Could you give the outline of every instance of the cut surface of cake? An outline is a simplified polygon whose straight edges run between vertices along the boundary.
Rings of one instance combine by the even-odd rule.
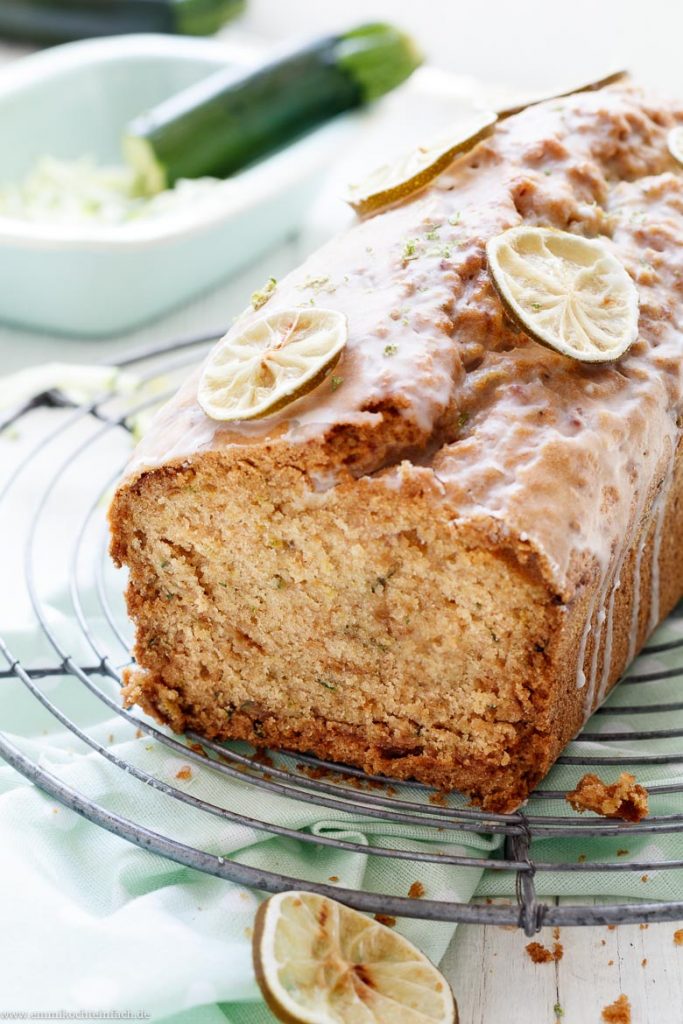
[[[628,84],[542,103],[499,123],[494,132],[413,198],[365,221],[327,245],[270,291],[265,308],[244,313],[231,332],[277,310],[319,306],[345,314],[349,338],[338,362],[312,391],[262,419],[221,423],[206,416],[197,400],[199,370],[159,413],[127,469],[110,508],[113,558],[129,567],[128,609],[136,625],[135,667],[126,674],[125,697],[177,731],[302,751],[385,775],[459,789],[491,812],[519,807],[683,591],[683,481],[678,453],[683,374],[683,170],[667,150],[667,134],[683,120],[683,107],[653,99]],[[487,269],[486,244],[493,236],[521,224],[555,228],[602,241],[630,274],[640,301],[638,338],[621,360],[603,364],[581,363],[535,342],[507,317]]]

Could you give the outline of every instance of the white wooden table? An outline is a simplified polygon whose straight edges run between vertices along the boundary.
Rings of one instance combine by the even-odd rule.
[[[633,1024],[683,1024],[683,948],[673,943],[674,924],[657,925],[562,929],[559,939],[565,951],[560,961],[535,965],[524,950],[529,940],[518,930],[498,927],[460,926],[441,964],[458,998],[461,1024],[601,1024],[601,1010],[623,993],[630,1001]],[[89,362],[116,358],[116,354],[143,343],[224,326],[243,308],[251,292],[271,273],[278,278],[300,260],[307,243],[295,238],[218,289],[167,318],[131,335],[102,341],[56,338],[0,327],[0,364],[5,372],[49,360]],[[21,56],[27,49],[0,43],[0,63]],[[556,939],[550,929],[536,937],[550,947]],[[256,0],[256,14],[268,7],[267,0]],[[250,28],[260,27],[253,13]]]

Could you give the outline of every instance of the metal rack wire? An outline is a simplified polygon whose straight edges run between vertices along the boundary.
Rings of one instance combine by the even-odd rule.
[[[191,734],[175,737],[138,713],[123,709],[114,688],[130,658],[131,633],[121,602],[123,579],[109,565],[104,510],[106,497],[120,471],[136,421],[173,392],[176,376],[197,359],[213,337],[200,337],[141,351],[118,363],[122,369],[134,370],[145,387],[128,399],[110,391],[86,406],[74,406],[56,392],[37,396],[0,422],[0,429],[32,427],[39,434],[29,453],[17,463],[0,493],[0,517],[8,515],[15,525],[0,533],[3,557],[35,620],[35,648],[42,645],[42,656],[21,658],[9,640],[0,638],[0,651],[7,665],[0,669],[0,683],[19,680],[28,699],[39,703],[49,720],[67,730],[83,750],[92,752],[119,771],[123,791],[140,786],[201,816],[302,843],[417,864],[449,865],[467,870],[512,873],[516,878],[517,903],[507,905],[458,902],[358,891],[267,871],[194,845],[88,794],[39,761],[13,738],[0,731],[0,755],[39,788],[89,820],[132,843],[188,866],[268,892],[304,887],[336,897],[361,910],[433,920],[518,925],[530,936],[543,926],[683,919],[683,902],[607,902],[594,906],[552,905],[537,896],[536,878],[548,872],[642,872],[683,869],[683,835],[680,841],[680,859],[629,861],[620,860],[544,862],[530,858],[531,842],[540,838],[616,838],[622,835],[673,835],[683,832],[683,813],[657,814],[636,825],[557,812],[565,791],[540,788],[526,809],[507,815],[485,813],[453,794],[444,806],[426,786],[391,786],[389,780],[310,757],[280,752],[254,756],[243,745],[216,743]],[[565,765],[589,769],[595,765],[643,766],[683,764],[683,710],[683,699],[650,701],[645,695],[631,703],[599,708],[596,721],[609,725],[610,717],[650,715],[667,719],[664,728],[585,731],[560,760]],[[313,803],[317,809],[351,814],[353,818],[427,830],[455,843],[467,834],[494,837],[498,845],[494,856],[466,856],[447,848],[406,848],[397,842],[369,846],[340,836],[295,829],[258,817],[259,795]],[[191,764],[193,772],[251,787],[254,814],[199,796],[122,755],[73,709],[90,700],[117,719],[144,734],[167,753]],[[680,639],[648,647],[620,687],[683,678],[683,627]],[[56,622],[49,601],[55,589],[54,568],[42,572],[46,550],[62,557],[62,584],[70,603]],[[594,744],[633,744],[650,738],[664,745],[646,753],[591,753]],[[70,707],[51,697],[49,682],[67,677],[73,685]],[[78,518],[68,522],[68,539],[54,535],[65,520],[64,507],[74,508],[73,488],[78,488]],[[683,794],[683,782],[650,786],[652,796]],[[648,666],[648,659],[680,651],[680,662],[672,667]],[[25,487],[41,484],[38,507],[22,508]],[[112,462],[111,439],[120,447],[121,464]],[[15,531],[17,517],[21,520],[21,546]]]

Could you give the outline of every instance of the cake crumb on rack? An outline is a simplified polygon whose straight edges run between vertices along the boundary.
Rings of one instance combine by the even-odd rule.
[[[408,894],[409,898],[414,899],[418,899],[422,898],[425,894],[425,888],[423,884],[419,881],[414,881],[411,885],[409,889]]]
[[[673,940],[675,945],[679,946],[683,946],[683,929],[678,929],[680,930],[675,931],[673,935]]]
[[[275,767],[275,762],[273,759],[264,748],[257,748],[252,756],[251,754],[250,760],[256,764],[262,765],[266,767]]]
[[[623,771],[616,782],[609,784],[604,782],[595,774],[587,773],[581,778],[576,788],[567,794],[565,799],[573,809],[581,813],[587,810],[608,818],[617,818],[634,823],[641,821],[648,813],[648,791],[636,782],[635,776]]]
[[[630,1003],[627,996],[622,993],[614,1002],[603,1008],[601,1016],[605,1024],[631,1024],[631,1010]]]
[[[397,920],[394,916],[379,913],[374,915],[376,921],[379,923],[391,928],[395,927]]]
[[[533,941],[527,944],[525,948],[528,955],[535,964],[557,962],[562,959],[564,952],[562,944],[558,942],[554,942],[552,950],[547,948],[541,943]]]

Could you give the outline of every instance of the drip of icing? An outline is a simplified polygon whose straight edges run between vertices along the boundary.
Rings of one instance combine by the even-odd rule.
[[[603,669],[598,690],[598,704],[602,703],[606,693],[612,666],[612,657],[614,622],[614,607],[617,593],[621,585],[620,573],[627,551],[625,550],[621,558],[616,580],[610,595],[607,614],[607,625],[605,633],[605,644],[603,658]]]
[[[676,448],[673,444],[666,475],[655,502],[654,515],[654,531],[652,551],[651,578],[651,596],[648,626],[648,636],[652,633],[659,623],[660,605],[660,558],[663,529],[668,497],[672,482],[675,463]]]
[[[661,495],[657,498],[657,507],[655,512],[651,570],[651,592],[650,609],[648,625],[648,636],[652,633],[658,624],[660,603],[659,584],[659,563],[663,526],[663,521],[666,504]]]
[[[592,621],[595,605],[597,598],[597,593],[591,603],[590,609],[587,615],[578,652],[576,684],[578,689],[583,688],[586,684],[586,677],[584,668],[587,646],[589,637],[592,631]]]
[[[606,615],[603,608],[598,616],[598,626],[591,664],[591,677],[586,696],[585,709],[586,717],[592,712],[594,706],[599,706],[606,696],[611,670],[614,622],[614,608],[617,592],[621,584],[621,573],[632,543],[631,531],[624,536],[621,551],[610,579],[615,581],[611,591]],[[657,626],[659,615],[659,564],[665,512],[675,466],[676,445],[672,443],[666,469],[653,509],[654,531],[651,578],[651,604],[649,633]],[[634,592],[629,643],[628,663],[632,660],[637,645],[641,560],[647,536],[639,543],[634,570]],[[603,624],[607,621],[603,658],[603,668],[596,698],[596,675]],[[641,521],[644,511],[644,488],[636,502],[635,525]],[[600,603],[604,603],[608,583],[607,579],[600,593]]]
[[[630,550],[630,543],[624,545],[614,573],[615,582],[610,595],[607,614],[607,627],[605,637],[605,644],[603,656],[603,669],[598,690],[596,706],[601,705],[607,695],[612,666],[612,657],[614,633],[614,609],[617,593],[621,586],[621,576],[623,567]],[[639,502],[637,521],[642,514],[642,502]]]
[[[591,660],[589,683],[586,693],[585,704],[585,710],[586,716],[592,711],[595,693],[597,677],[598,661],[602,638],[603,627],[607,617],[607,612],[603,606],[601,606],[597,616],[593,650]],[[600,603],[604,606],[604,601],[606,596],[606,589],[604,585],[600,592]]]
[[[633,530],[627,530],[622,539],[621,549],[612,572],[605,579],[599,594],[600,605],[604,605],[608,589],[612,587],[606,612],[602,606],[597,621],[598,626],[591,662],[590,684],[586,692],[585,707],[586,717],[603,702],[607,693],[611,671],[614,623],[614,608],[617,592],[621,585],[621,575],[624,564],[633,542]],[[649,631],[657,624],[659,612],[659,562],[665,510],[674,472],[676,445],[672,443],[665,473],[654,505],[655,535],[653,549],[651,621],[654,615],[654,624]],[[644,513],[646,488],[641,488],[637,494],[633,519],[634,528],[641,521]],[[635,632],[633,626],[633,609],[629,647],[634,653],[637,640],[637,629],[639,596],[634,596],[635,620]],[[606,623],[602,671],[599,686],[596,687],[598,661],[604,622]],[[633,585],[639,589],[640,583],[640,562],[645,541],[639,545],[637,556],[637,578]],[[627,660],[632,660],[632,653]]]
[[[642,559],[646,544],[647,538],[647,534],[645,531],[637,550],[634,568],[633,592],[629,641],[629,646],[627,656],[627,665],[632,662],[636,653],[639,631],[640,599],[641,577],[641,569]]]
[[[323,493],[331,489],[336,485],[338,475],[335,471],[319,472],[311,471],[309,475],[314,491],[319,493]]]

